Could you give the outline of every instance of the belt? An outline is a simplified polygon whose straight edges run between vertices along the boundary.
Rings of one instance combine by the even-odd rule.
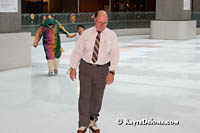
[[[98,67],[108,65],[110,63],[102,64],[104,65],[92,64],[87,62],[82,59],[80,60],[83,61],[85,63],[94,67]]]

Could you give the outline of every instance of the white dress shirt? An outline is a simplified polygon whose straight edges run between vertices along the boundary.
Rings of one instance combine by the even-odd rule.
[[[92,57],[95,43],[96,37],[98,33],[96,27],[94,26],[84,31],[83,33],[78,40],[71,56],[70,61],[70,67],[75,68],[77,68],[81,58],[85,61],[91,64],[95,64],[102,65],[108,63],[110,60],[110,65],[109,70],[116,70],[119,58],[119,53],[118,40],[116,34],[111,30],[107,28],[105,28],[105,30],[100,33],[100,40],[98,56],[98,60],[94,63],[92,61]]]

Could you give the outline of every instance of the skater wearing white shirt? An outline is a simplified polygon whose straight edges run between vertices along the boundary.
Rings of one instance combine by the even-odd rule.
[[[71,70],[70,75],[71,80],[74,81],[77,74],[76,69],[79,64],[79,70],[80,90],[79,101],[78,105],[79,117],[79,128],[77,133],[85,133],[87,128],[91,129],[93,133],[100,133],[100,129],[97,127],[96,123],[98,119],[100,110],[101,110],[102,101],[106,84],[108,85],[113,83],[115,71],[116,71],[119,58],[119,53],[118,40],[116,34],[111,30],[107,28],[108,18],[107,13],[102,10],[97,12],[96,18],[94,19],[95,23],[95,26],[85,30],[78,40],[74,50],[71,56],[70,63]]]

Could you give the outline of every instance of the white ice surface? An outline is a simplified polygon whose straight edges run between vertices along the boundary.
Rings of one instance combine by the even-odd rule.
[[[120,57],[119,66],[115,76],[115,82],[111,85],[106,87],[103,104],[98,123],[102,133],[199,133],[200,129],[199,125],[200,123],[200,35],[196,39],[183,41],[171,40],[152,40],[147,36],[124,36],[119,38],[120,46]],[[78,95],[78,81],[72,82],[66,74],[69,67],[69,58],[76,42],[61,43],[65,51],[62,55],[59,70],[59,75],[54,77],[47,77],[47,65],[42,46],[41,44],[37,49],[32,48],[32,67],[23,68],[4,71],[0,71],[0,133],[75,133],[78,125],[78,113],[77,109]],[[118,118],[134,120],[140,120],[144,118],[158,120],[178,120],[180,125],[139,125],[135,126],[131,125],[117,125]]]

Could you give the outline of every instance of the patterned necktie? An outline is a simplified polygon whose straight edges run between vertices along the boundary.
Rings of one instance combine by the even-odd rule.
[[[93,53],[92,60],[94,64],[97,60],[98,58],[99,47],[100,41],[100,33],[102,32],[98,31],[97,30],[98,34],[96,37],[94,48]]]

